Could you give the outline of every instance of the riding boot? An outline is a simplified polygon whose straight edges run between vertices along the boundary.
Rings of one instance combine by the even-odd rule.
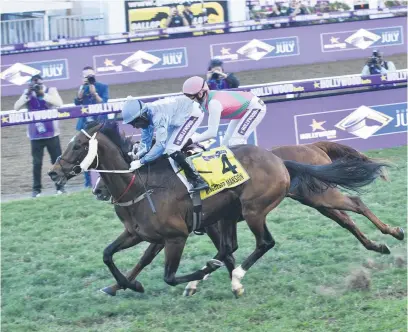
[[[194,187],[190,190],[193,191],[199,191],[204,189],[208,189],[209,187],[208,183],[205,181],[197,171],[193,165],[186,160],[186,156],[180,151],[176,151],[169,156],[183,169],[188,180],[192,185]]]

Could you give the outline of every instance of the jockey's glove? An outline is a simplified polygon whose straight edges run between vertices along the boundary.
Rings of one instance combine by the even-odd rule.
[[[142,165],[140,161],[141,160],[134,160],[136,161],[132,161],[130,165],[129,171],[133,171],[141,167]]]

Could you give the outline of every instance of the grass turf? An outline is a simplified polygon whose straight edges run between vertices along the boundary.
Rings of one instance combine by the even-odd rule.
[[[385,256],[367,251],[350,233],[312,209],[287,199],[268,216],[268,226],[277,243],[247,274],[242,282],[245,287],[245,295],[237,300],[232,296],[228,272],[223,268],[199,285],[197,294],[190,298],[181,297],[185,285],[170,287],[163,282],[163,252],[137,278],[145,286],[146,294],[119,291],[117,297],[109,297],[99,292],[100,288],[112,284],[113,279],[102,261],[102,250],[122,232],[122,225],[116,217],[111,205],[96,201],[90,191],[75,194],[11,202],[2,204],[2,331],[40,331],[44,332],[69,331],[254,331],[359,331],[393,332],[406,330],[407,290],[406,275],[406,239],[402,242],[380,232],[364,217],[350,213],[360,228],[370,239],[389,245],[393,254]],[[370,156],[389,159],[398,166],[390,170],[391,182],[376,181],[362,196],[363,200],[382,221],[393,226],[406,226],[407,216],[406,212],[407,190],[406,147],[370,152]],[[185,274],[201,267],[216,252],[207,236],[190,236],[178,273]],[[236,255],[238,264],[254,249],[254,238],[244,222],[239,224],[239,249]],[[366,264],[372,288],[365,291],[350,290],[346,287],[347,279],[353,271],[361,270]],[[133,267],[147,245],[143,244],[115,255],[115,261],[123,272]]]

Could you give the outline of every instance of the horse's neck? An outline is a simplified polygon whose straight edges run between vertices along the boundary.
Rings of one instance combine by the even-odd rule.
[[[103,170],[128,170],[129,166],[124,159],[117,146],[108,140],[104,140],[100,146],[99,163],[98,169]],[[101,176],[108,188],[112,196],[117,199],[123,194],[130,183],[132,179],[133,173],[108,173],[100,172]],[[135,181],[135,183],[132,187],[136,185],[138,181]]]

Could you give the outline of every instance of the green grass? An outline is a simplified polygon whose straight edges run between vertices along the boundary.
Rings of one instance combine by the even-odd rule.
[[[141,274],[138,279],[144,285],[146,293],[138,294],[131,291],[119,292],[116,297],[108,297],[97,290],[111,284],[113,279],[102,261],[102,250],[122,232],[122,225],[115,216],[111,205],[96,201],[88,191],[72,195],[2,203],[2,331],[16,332],[21,331],[158,331],[314,331],[382,331],[387,332],[406,331],[406,267],[397,267],[396,258],[406,259],[406,239],[402,242],[380,232],[365,218],[351,213],[360,228],[370,239],[389,245],[393,254],[385,256],[365,250],[351,234],[315,211],[288,199],[269,215],[268,225],[277,243],[247,274],[242,283],[245,287],[245,295],[237,300],[232,296],[229,278],[225,268],[218,271],[208,280],[200,284],[196,295],[190,298],[181,297],[184,286],[170,287],[163,282],[163,252]],[[362,198],[382,221],[391,225],[405,227],[407,218],[406,211],[407,194],[406,181],[406,147],[370,152],[371,156],[391,159],[398,167],[391,169],[389,183],[378,181],[370,186]],[[187,273],[201,267],[216,252],[207,237],[190,236],[178,273]],[[360,269],[370,259],[371,290],[365,291],[353,291],[346,288],[346,278],[354,269]],[[239,223],[239,249],[236,256],[238,265],[253,249],[254,240],[245,223]],[[115,259],[122,271],[132,268],[147,245],[143,244],[115,255]]]

